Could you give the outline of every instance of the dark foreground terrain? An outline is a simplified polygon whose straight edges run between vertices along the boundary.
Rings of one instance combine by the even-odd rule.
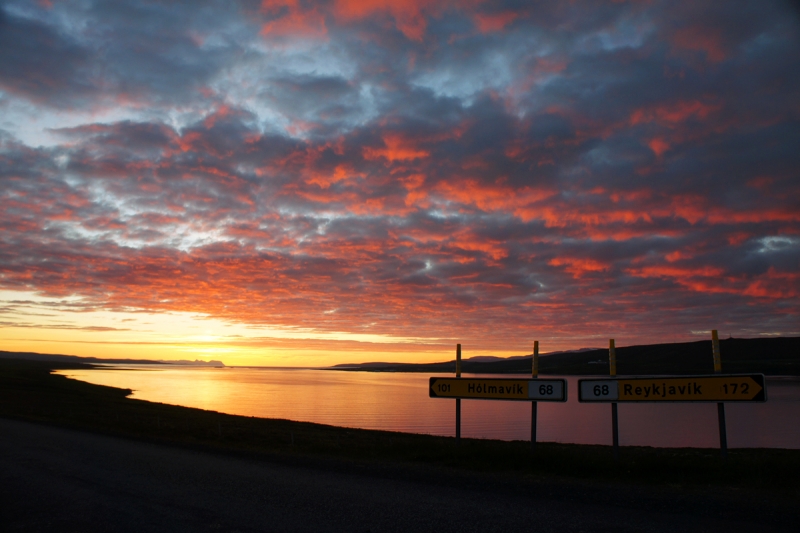
[[[3,531],[118,532],[166,531],[386,532],[550,532],[583,531],[601,532],[752,531],[796,531],[797,511],[783,510],[769,500],[754,501],[745,493],[715,495],[715,490],[682,490],[545,479],[510,482],[506,478],[454,472],[450,470],[367,466],[333,461],[283,461],[238,457],[118,438],[10,420],[0,419],[0,522]]]
[[[800,518],[800,453],[796,450],[732,450],[726,462],[713,450],[664,450],[624,447],[619,462],[613,462],[610,447],[541,443],[533,454],[528,443],[464,439],[459,447],[451,438],[349,429],[280,420],[250,418],[128,399],[129,391],[83,383],[49,373],[53,363],[0,360],[0,532],[11,531],[449,531],[796,531]]]

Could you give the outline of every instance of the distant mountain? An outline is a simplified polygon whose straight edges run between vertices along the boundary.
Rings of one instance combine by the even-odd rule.
[[[675,375],[713,373],[713,365],[711,340],[691,342],[620,347],[616,349],[618,375]],[[723,372],[728,373],[755,372],[770,375],[783,375],[800,376],[800,337],[777,337],[779,338],[725,339],[720,341]],[[607,375],[609,371],[608,362],[608,349],[587,349],[545,354],[540,356],[539,366],[541,374],[580,375]],[[462,373],[507,374],[530,374],[532,355],[507,357],[479,356],[462,360]],[[420,364],[375,362],[359,364],[347,364],[332,366],[330,370],[353,371],[455,373],[455,360],[445,362]]]
[[[409,365],[409,363],[385,362],[368,362],[364,363],[347,363],[334,365],[327,369],[354,370],[378,369],[387,368],[393,368],[397,366]],[[505,357],[482,355],[462,359],[462,364],[466,362],[473,363],[487,363],[516,360],[526,360],[531,361],[532,355],[524,355]],[[551,352],[544,354],[540,354],[540,357],[548,357],[553,355],[577,353],[599,350],[596,348],[580,348],[582,349],[555,352]],[[432,363],[436,365],[449,363]],[[450,364],[455,364],[453,360]]]
[[[138,365],[144,364],[161,365],[196,366],[211,367],[224,367],[225,365],[221,361],[183,360],[176,361],[154,360],[122,359],[117,358],[113,359],[105,359],[93,357],[85,357],[55,354],[43,354],[31,352],[16,352],[0,351],[0,358],[5,359],[20,359],[38,361],[64,363],[105,364]]]
[[[476,356],[462,359],[462,361],[478,362],[482,363],[487,362],[506,361],[520,359],[525,359],[530,360],[532,356],[530,355],[525,355],[505,357],[491,356],[486,355],[482,356]],[[540,357],[547,357],[555,355],[580,353],[590,351],[600,350],[597,348],[582,348],[580,349],[551,352],[540,354]]]
[[[205,361],[197,359],[193,361],[191,360],[159,360],[159,364],[186,366],[218,367],[225,367],[224,363],[220,361],[213,360]]]

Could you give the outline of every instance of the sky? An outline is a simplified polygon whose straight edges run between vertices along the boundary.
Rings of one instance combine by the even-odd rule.
[[[775,1],[507,1],[337,0],[191,1],[9,1],[0,3],[0,349],[104,357],[221,360],[230,365],[308,366],[380,360],[412,362],[453,359],[455,342],[464,344],[464,355],[525,355],[537,339],[543,352],[590,347],[701,340],[717,329],[722,337],[800,336],[800,12],[794,3]]]

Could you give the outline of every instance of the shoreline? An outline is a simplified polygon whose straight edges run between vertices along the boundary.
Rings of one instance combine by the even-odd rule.
[[[622,447],[620,462],[613,462],[611,446],[539,442],[532,454],[529,441],[501,441],[485,439],[462,439],[462,446],[455,446],[455,438],[385,431],[345,428],[313,423],[232,415],[129,398],[130,390],[90,384],[50,373],[62,365],[21,361],[0,361],[0,417],[9,418],[79,430],[224,453],[249,454],[274,460],[335,461],[375,468],[434,468],[465,473],[491,473],[516,479],[538,477],[663,486],[746,488],[767,493],[783,490],[800,495],[800,450],[774,449],[730,449],[727,462],[720,459],[718,450],[705,448],[670,448]]]

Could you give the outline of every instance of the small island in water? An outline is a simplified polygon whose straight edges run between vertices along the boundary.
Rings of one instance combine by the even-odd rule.
[[[199,360],[146,360],[119,358],[106,359],[104,358],[75,356],[56,354],[44,354],[33,352],[18,352],[0,351],[0,359],[20,359],[32,361],[37,361],[59,363],[102,364],[127,365],[153,365],[207,367],[224,368],[225,364],[221,361],[211,360],[207,361]]]

